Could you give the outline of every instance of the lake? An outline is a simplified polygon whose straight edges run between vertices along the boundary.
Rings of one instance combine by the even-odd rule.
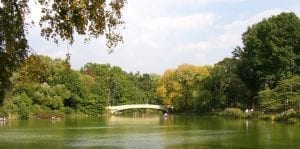
[[[158,115],[149,117],[132,117],[118,116],[91,118],[67,119],[55,121],[49,120],[40,120],[12,121],[0,122],[0,148],[12,149],[15,148],[31,149],[38,148],[48,149],[61,148],[88,148],[121,149],[125,148],[148,149],[175,149],[184,148],[195,149],[202,148],[206,149],[215,148],[219,149],[222,148],[262,148],[260,149],[270,148],[289,149],[300,148],[300,130],[299,125],[292,125],[267,121],[245,120],[236,120],[214,117],[186,115],[170,115],[167,117]]]

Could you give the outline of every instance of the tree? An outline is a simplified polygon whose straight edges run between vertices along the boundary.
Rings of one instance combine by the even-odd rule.
[[[199,93],[200,93],[198,97],[198,108],[197,106],[198,111],[204,111],[201,109],[205,109],[206,111],[214,109],[219,108],[225,104],[224,94],[225,75],[225,71],[223,67],[217,65],[213,67],[215,68],[210,69],[210,74],[201,81],[198,86]]]
[[[233,53],[240,62],[240,70],[243,79],[247,84],[250,89],[254,91],[254,94],[256,94],[260,88],[267,86],[271,88],[275,88],[279,80],[285,79],[290,77],[291,75],[300,73],[299,67],[300,65],[300,19],[293,13],[282,13],[279,15],[273,16],[258,23],[248,28],[248,30],[243,34],[242,38],[244,47],[240,48],[238,47]]]
[[[209,75],[207,76],[198,83],[198,95],[195,101],[197,111],[202,112],[212,111],[218,109],[223,109],[227,107],[235,107],[244,108],[252,106],[251,96],[250,91],[245,84],[241,79],[238,72],[238,61],[233,58],[225,58],[214,65],[214,67],[209,69]]]
[[[56,44],[58,43],[58,39],[67,40],[71,45],[74,41],[74,34],[86,35],[88,40],[91,38],[96,38],[100,36],[105,36],[107,40],[107,46],[112,52],[112,48],[122,41],[122,36],[116,32],[117,27],[123,24],[121,11],[125,4],[126,0],[114,0],[107,2],[104,0],[59,0],[51,1],[53,0],[37,0],[35,4],[42,7],[41,11],[42,15],[39,23],[41,28],[41,35],[48,39],[52,38]],[[5,91],[9,85],[9,78],[14,70],[21,64],[28,54],[28,48],[29,46],[26,37],[27,28],[30,23],[26,23],[30,15],[29,0],[1,0],[0,5],[0,67],[1,71],[0,78],[0,99],[2,103]]]
[[[140,76],[137,72],[136,76],[131,73],[128,74],[119,67],[115,66],[111,67],[110,65],[106,64],[99,64],[87,63],[80,71],[94,78],[98,85],[103,87],[101,90],[105,93],[107,97],[105,99],[108,103],[110,105],[128,104],[137,103],[147,103],[148,99],[146,92],[141,86],[140,83],[142,83],[141,79],[140,81]],[[152,87],[153,86],[149,86],[146,88],[150,91]],[[148,86],[146,85],[148,84],[143,84],[147,86],[142,86],[144,87]],[[101,91],[100,90],[97,92],[101,93]]]
[[[154,74],[143,74],[143,75],[139,77],[139,79],[140,85],[138,87],[144,92],[145,96],[145,102],[151,104],[162,104],[159,101],[157,94],[156,96],[156,91],[158,79],[159,76],[158,76]]]
[[[13,71],[17,68],[27,55],[27,47],[28,49],[27,40],[25,34],[24,27],[25,27],[22,14],[26,12],[26,9],[22,8],[25,5],[22,1],[18,4],[10,0],[6,0],[0,2],[3,6],[0,7],[0,67],[1,71],[0,76],[0,103],[2,103],[5,94],[5,90],[10,86],[9,77],[11,77]]]
[[[207,67],[199,67],[191,65],[185,64],[178,66],[178,68],[174,70],[168,70],[163,74],[159,80],[157,89],[157,93],[160,98],[162,98],[164,104],[170,106],[174,106],[175,110],[180,111],[194,110],[194,106],[193,106],[196,95],[197,90],[196,89],[197,83],[204,78],[209,75],[209,73]]]
[[[19,71],[20,78],[19,79],[24,82],[34,82],[43,83],[47,81],[48,79],[49,74],[48,72],[47,65],[43,59],[42,61],[43,57],[34,55],[30,55],[25,61]]]
[[[157,104],[161,104],[160,100],[156,94],[156,90],[159,77],[158,75],[154,74],[140,74],[139,72],[134,74],[133,73],[129,73],[128,76],[129,80],[133,83],[133,85],[137,87],[138,92],[140,92],[143,99],[139,99],[140,101],[140,103]]]
[[[300,76],[296,75],[288,79],[286,79],[279,81],[278,86],[272,90],[267,87],[266,89],[259,92],[259,97],[258,95],[259,102],[262,108],[267,112],[281,112],[290,108],[296,109],[299,110],[300,108]]]
[[[215,65],[214,69],[218,69],[219,68],[222,74],[224,75],[221,80],[222,82],[222,89],[221,93],[226,97],[225,106],[230,107],[236,107],[245,108],[250,107],[254,104],[255,104],[251,99],[251,92],[244,82],[241,78],[239,73],[238,60],[234,58],[224,58],[223,60],[219,62]]]

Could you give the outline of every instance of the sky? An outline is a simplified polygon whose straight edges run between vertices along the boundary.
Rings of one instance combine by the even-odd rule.
[[[153,73],[161,74],[168,69],[174,69],[181,64],[190,64],[199,66],[204,65],[212,65],[226,57],[231,57],[231,53],[236,46],[242,46],[241,35],[246,31],[247,27],[259,22],[264,18],[279,14],[282,12],[293,12],[300,16],[300,0],[197,0],[128,0],[123,12],[124,28],[119,30],[124,39],[124,43],[121,43],[115,48],[113,53],[108,54],[104,38],[93,39],[89,44],[84,43],[84,37],[76,36],[74,44],[71,46],[62,42],[58,45],[41,37],[39,27],[31,27],[28,34],[29,44],[34,53],[43,55],[47,55],[53,58],[64,58],[68,50],[71,55],[71,65],[73,69],[79,69],[89,62],[103,64],[109,64],[115,66],[119,66],[124,70],[128,72]],[[38,7],[34,7],[32,11],[32,18],[36,20],[39,16]]]

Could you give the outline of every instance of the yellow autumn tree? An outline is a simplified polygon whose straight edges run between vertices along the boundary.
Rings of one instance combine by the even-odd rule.
[[[166,105],[174,108],[174,110],[179,111],[188,111],[193,109],[193,99],[195,98],[197,90],[196,91],[197,86],[202,79],[209,75],[208,67],[206,66],[196,66],[188,64],[183,64],[179,66],[174,70],[168,70],[160,77],[157,89],[157,95],[163,100],[162,102]]]

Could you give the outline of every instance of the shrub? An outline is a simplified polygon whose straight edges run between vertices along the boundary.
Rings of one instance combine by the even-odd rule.
[[[30,117],[30,111],[28,107],[24,105],[20,105],[22,106],[19,106],[18,113],[19,119],[24,120],[31,118]]]
[[[273,115],[261,115],[263,116],[259,119],[266,120],[274,120],[275,116]]]
[[[74,109],[73,109],[70,107],[63,107],[61,110],[62,112],[68,115],[75,113]]]
[[[0,117],[4,118],[2,117],[8,117],[8,113],[5,109],[4,111],[4,108],[0,108]]]
[[[53,117],[58,118],[64,118],[65,116],[64,114],[58,111],[39,111],[35,113],[34,116],[35,118],[40,119],[52,119]]]
[[[297,112],[293,109],[292,108],[284,112],[284,115],[287,117],[296,117],[297,116]]]
[[[254,112],[248,112],[250,113],[246,114],[245,118],[252,119],[257,119],[262,118],[264,114],[262,112],[256,111],[252,111]]]
[[[296,118],[289,118],[287,121],[287,123],[294,124],[298,122],[298,119]]]
[[[287,122],[290,120],[288,119],[292,119],[289,121],[294,121],[294,119],[296,119],[298,114],[297,113],[294,109],[290,108],[292,109],[290,109],[286,111],[281,113],[282,114],[277,114],[274,119],[276,121],[283,121]]]
[[[227,108],[222,112],[219,114],[222,116],[233,118],[245,118],[245,114],[241,109],[237,108]]]

